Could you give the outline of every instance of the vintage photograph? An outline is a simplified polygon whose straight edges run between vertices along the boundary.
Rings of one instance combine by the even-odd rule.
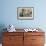
[[[32,7],[18,7],[17,10],[17,18],[20,19],[33,19],[34,17],[34,8]]]

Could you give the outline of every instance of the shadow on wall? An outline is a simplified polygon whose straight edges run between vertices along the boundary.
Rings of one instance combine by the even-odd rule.
[[[2,30],[7,27],[3,24],[0,24],[0,43],[2,43],[2,36],[4,35],[1,33],[6,31],[7,30]]]

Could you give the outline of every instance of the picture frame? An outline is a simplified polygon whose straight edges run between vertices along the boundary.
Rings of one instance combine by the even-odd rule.
[[[24,20],[33,20],[34,18],[34,7],[18,7],[17,10],[17,19]]]

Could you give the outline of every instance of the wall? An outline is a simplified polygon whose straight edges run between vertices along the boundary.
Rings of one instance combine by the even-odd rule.
[[[7,26],[7,25],[11,24],[15,25],[15,27],[19,28],[23,28],[27,27],[25,28],[34,27],[40,27],[38,26],[43,27],[44,30],[46,27],[45,23],[46,25],[46,20],[45,22],[46,18],[46,5],[45,7],[46,1],[45,3],[46,0],[16,0],[18,1],[14,0],[1,0],[1,10],[0,21],[0,25],[2,23],[3,24]],[[34,7],[34,20],[17,20],[17,7]]]

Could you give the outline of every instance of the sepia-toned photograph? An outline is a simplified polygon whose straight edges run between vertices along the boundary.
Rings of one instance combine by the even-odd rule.
[[[33,19],[34,18],[34,14],[33,11],[34,13],[34,8],[32,7],[18,7],[17,10],[17,18],[20,19]]]

